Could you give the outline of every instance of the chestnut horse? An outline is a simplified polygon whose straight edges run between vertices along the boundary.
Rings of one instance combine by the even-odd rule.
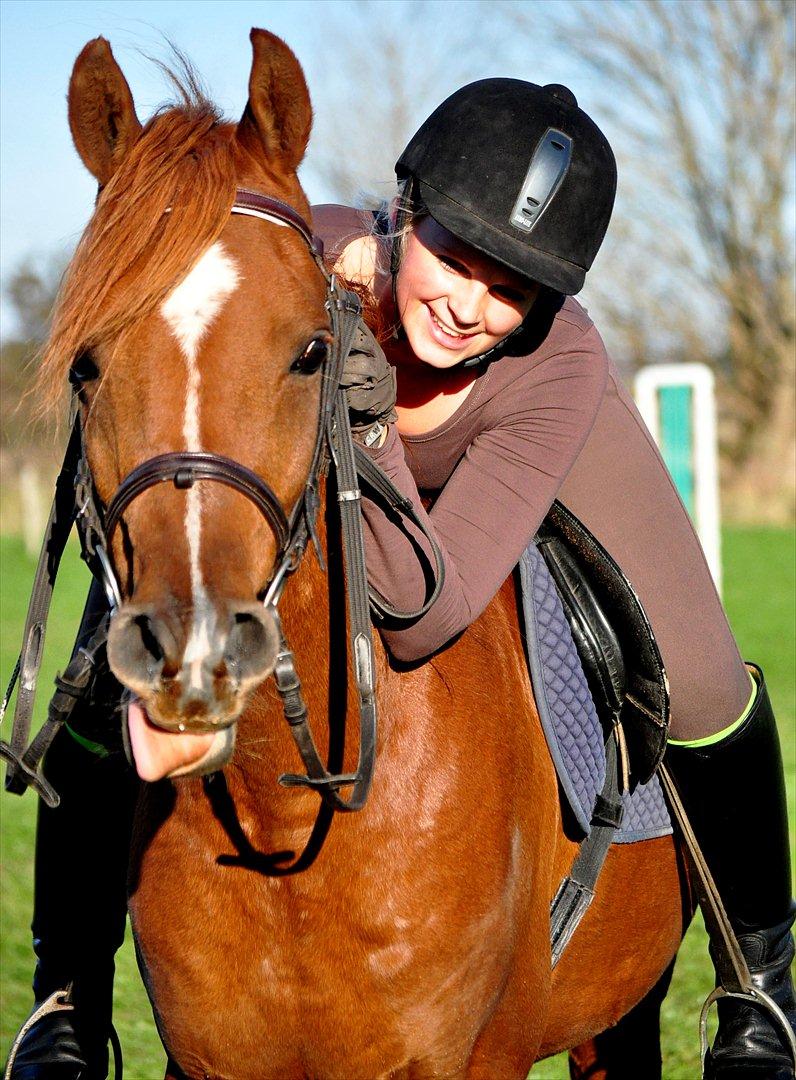
[[[276,778],[299,764],[272,679],[278,634],[261,599],[278,551],[274,530],[250,499],[223,483],[151,486],[127,506],[111,547],[123,598],[112,622],[108,654],[116,674],[140,699],[156,730],[217,733],[224,770],[144,785],[131,864],[130,908],[142,971],[174,1076],[246,1078],[524,1077],[536,1060],[572,1046],[575,1075],[606,1075],[629,1054],[635,1075],[654,1077],[659,1057],[657,1010],[688,915],[675,843],[669,837],[610,850],[593,904],[557,967],[551,971],[548,909],[578,849],[564,831],[554,770],[538,720],[523,651],[514,586],[509,580],[473,627],[422,665],[398,668],[375,642],[380,718],[375,777],[367,804],[359,814],[334,815],[310,789],[281,787]],[[67,276],[41,375],[51,394],[77,355],[87,453],[99,496],[107,506],[125,475],[156,454],[205,451],[236,461],[270,484],[285,509],[295,505],[311,465],[323,374],[310,359],[330,337],[325,280],[296,229],[230,212],[238,187],[277,198],[308,220],[309,206],[295,175],[310,133],[311,109],[303,72],[286,44],[255,29],[248,104],[239,124],[224,123],[196,93],[141,127],[125,79],[104,39],[89,42],[76,62],[68,94],[70,123],[78,153],[101,187],[97,208]],[[341,747],[339,728],[356,707],[352,679],[347,676],[344,589],[336,531],[323,525],[329,573],[309,554],[286,586],[279,611],[299,666],[321,753],[346,770],[356,767],[356,738]]]

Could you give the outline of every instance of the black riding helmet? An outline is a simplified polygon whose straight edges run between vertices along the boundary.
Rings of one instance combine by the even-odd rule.
[[[532,280],[564,294],[577,294],[604,238],[613,206],[616,187],[616,164],[610,145],[601,131],[578,106],[573,92],[561,85],[540,86],[516,79],[495,78],[477,81],[458,90],[437,108],[411,139],[395,166],[399,180],[407,179],[433,218],[461,240]]]

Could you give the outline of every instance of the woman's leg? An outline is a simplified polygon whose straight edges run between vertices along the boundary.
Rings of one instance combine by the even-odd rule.
[[[660,647],[671,688],[671,732],[670,765],[737,932],[743,937],[748,961],[757,978],[773,985],[793,1017],[793,993],[786,970],[791,912],[789,863],[782,769],[776,729],[764,685],[757,687],[750,711],[742,721],[750,694],[749,679],[692,525],[660,456],[626,388],[611,369],[603,404],[590,437],[558,496],[602,542],[627,575],[644,606]],[[742,1010],[733,1002],[723,1006],[714,1073],[722,1078],[794,1076],[791,1067],[782,1065],[781,1041],[762,1012],[749,1024],[762,1034],[749,1046],[746,1022],[732,1018]]]
[[[121,749],[121,742],[106,755],[89,750],[67,730],[62,728],[45,757],[43,772],[61,797],[56,810],[39,803],[35,863],[35,891],[32,930],[37,962],[33,985],[36,1003],[70,986],[74,1010],[50,1013],[38,1021],[21,1041],[11,1076],[16,1080],[95,1080],[107,1076],[108,1046],[112,1006],[114,955],[123,940],[126,915],[126,877],[137,780]],[[77,704],[69,725],[86,744],[104,730],[111,738],[118,719],[120,688],[106,667],[100,670],[88,695]],[[76,647],[91,634],[101,611],[96,593],[90,594]]]
[[[746,959],[755,986],[770,996],[796,1028],[796,1004],[790,970],[795,951],[791,928],[796,910],[792,895],[784,776],[777,728],[762,673],[755,669],[750,705],[734,723],[710,736],[690,741],[670,741],[667,762]],[[705,1075],[716,1080],[794,1080],[794,1061],[784,1033],[769,1012],[733,998],[719,1002],[719,1026]]]

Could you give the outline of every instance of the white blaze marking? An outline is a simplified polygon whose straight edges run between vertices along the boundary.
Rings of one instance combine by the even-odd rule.
[[[203,662],[211,651],[211,640],[215,625],[215,620],[212,608],[209,604],[200,580],[198,594],[194,592],[194,618],[190,636],[185,648],[183,659],[183,671],[187,667],[189,671],[189,685],[194,688],[201,689],[202,681],[202,670]]]
[[[202,256],[187,276],[162,304],[162,313],[179,343],[187,363],[188,388],[183,429],[188,451],[201,450],[199,439],[199,401],[200,371],[196,361],[199,342],[227,299],[239,284],[239,276],[235,263],[225,252],[221,244],[217,242]]]
[[[213,320],[239,283],[239,273],[234,262],[218,242],[206,251],[186,277],[163,302],[161,312],[181,347],[187,366],[187,389],[183,428],[186,449],[191,452],[201,452],[199,397],[201,374],[197,358],[199,344]],[[200,562],[201,522],[201,502],[199,485],[187,491],[186,532],[188,541],[193,599],[194,622],[184,656],[184,664],[190,665],[190,685],[200,686],[202,661],[209,653],[214,619],[204,586]]]

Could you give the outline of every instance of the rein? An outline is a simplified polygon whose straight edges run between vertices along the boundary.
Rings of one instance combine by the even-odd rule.
[[[399,620],[414,620],[426,612],[439,594],[444,578],[442,552],[407,500],[359,446],[353,444],[341,374],[361,316],[357,295],[340,288],[322,262],[323,245],[300,215],[281,200],[246,189],[238,189],[231,212],[290,227],[302,237],[326,281],[326,305],[332,324],[332,347],[322,370],[322,386],[316,438],[307,481],[292,511],[288,515],[274,491],[260,476],[231,458],[207,452],[170,452],[148,459],[125,476],[106,508],[98,499],[84,447],[82,421],[75,396],[73,403],[73,425],[37,569],[27,617],[21,653],[0,708],[1,722],[17,680],[21,678],[10,744],[0,740],[0,754],[8,763],[6,789],[20,795],[31,785],[49,806],[58,806],[59,797],[38,770],[41,758],[91,679],[95,655],[105,642],[112,613],[123,603],[121,589],[109,545],[126,509],[141,493],[158,484],[168,483],[185,490],[201,479],[219,482],[245,495],[266,519],[278,543],[275,569],[263,597],[281,637],[274,675],[290,730],[307,772],[280,776],[283,786],[306,786],[318,791],[325,803],[337,811],[355,811],[365,806],[375,763],[377,720],[370,606]],[[309,724],[293,654],[286,639],[277,607],[288,577],[297,570],[310,539],[323,566],[316,525],[320,500],[317,487],[331,464],[335,467],[347,586],[349,636],[358,696],[360,721],[358,762],[355,773],[331,774],[320,757]],[[107,594],[110,611],[86,649],[80,649],[58,682],[45,725],[26,750],[52,590],[65,544],[73,523],[77,523],[83,557]],[[406,514],[430,541],[436,566],[436,585],[421,609],[414,612],[395,611],[368,588],[358,475],[391,507]],[[342,786],[352,786],[348,799],[338,793]]]

